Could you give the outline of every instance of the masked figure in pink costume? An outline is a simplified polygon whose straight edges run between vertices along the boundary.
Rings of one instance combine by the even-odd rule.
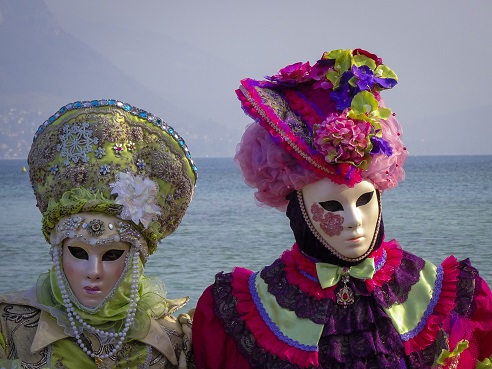
[[[393,113],[383,102],[379,92],[397,85],[397,75],[375,55],[360,49],[327,51],[312,67],[309,63],[295,63],[263,81],[244,79],[237,93],[244,111],[256,121],[246,129],[235,158],[242,171],[247,184],[257,189],[255,194],[257,202],[286,212],[297,243],[270,265],[256,273],[237,266],[231,273],[219,273],[200,298],[194,315],[193,336],[196,363],[199,369],[296,368],[399,368],[492,368],[492,296],[488,286],[468,260],[459,261],[451,255],[439,267],[402,249],[396,240],[385,240],[380,195],[404,179],[403,165],[408,153],[400,138],[401,128]]]

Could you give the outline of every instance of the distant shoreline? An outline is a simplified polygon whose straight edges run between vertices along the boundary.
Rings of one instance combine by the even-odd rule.
[[[485,157],[492,156],[492,153],[488,154],[410,154],[407,158],[418,157],[420,158],[425,157]],[[224,159],[233,160],[233,156],[194,156],[193,159],[196,160],[203,160],[212,159],[210,160]],[[27,164],[27,158],[0,158],[0,161],[25,161]]]

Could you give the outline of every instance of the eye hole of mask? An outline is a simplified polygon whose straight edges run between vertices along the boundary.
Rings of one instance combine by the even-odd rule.
[[[340,211],[344,210],[343,205],[339,202],[335,200],[328,200],[330,201],[319,202],[319,205],[323,207],[326,210],[332,212]],[[374,190],[366,193],[362,195],[357,199],[356,206],[358,207],[363,206],[367,204],[372,200],[374,194]]]
[[[67,246],[69,251],[75,258],[80,259],[88,260],[88,255],[86,251],[83,248],[71,246]]]
[[[356,203],[357,208],[358,207],[363,206],[367,204],[372,200],[374,193],[374,191],[363,194],[359,197]]]
[[[328,200],[330,201],[319,202],[319,205],[323,207],[326,210],[332,212],[340,211],[344,210],[344,209],[341,203],[337,201],[333,200]]]
[[[124,251],[125,250],[114,249],[110,249],[112,250],[109,250],[103,255],[102,260],[105,261],[115,261],[117,260],[123,255]]]
[[[103,258],[102,256],[102,261],[115,261],[119,259],[124,253],[124,250],[115,249],[111,249],[104,253]],[[75,258],[83,260],[88,260],[88,254],[83,248],[71,246],[67,246],[70,252]]]

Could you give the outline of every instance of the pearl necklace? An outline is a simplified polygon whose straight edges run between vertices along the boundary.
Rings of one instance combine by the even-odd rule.
[[[94,327],[89,324],[82,319],[75,310],[68,294],[63,275],[62,268],[60,264],[61,256],[61,246],[55,246],[52,251],[52,256],[58,283],[67,315],[77,343],[84,353],[99,362],[114,355],[121,347],[125,339],[130,328],[134,323],[138,300],[139,280],[139,255],[134,245],[131,249],[131,264],[132,277],[129,306],[123,329],[119,332],[107,332]],[[85,330],[105,339],[116,340],[116,344],[112,350],[106,354],[98,356],[91,350],[86,347],[81,338],[81,334]],[[80,325],[77,327],[77,321]]]

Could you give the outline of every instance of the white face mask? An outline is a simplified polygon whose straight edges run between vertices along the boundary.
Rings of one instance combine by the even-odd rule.
[[[346,258],[353,259],[360,257],[368,251],[372,243],[378,222],[379,208],[375,187],[371,182],[364,180],[352,187],[337,184],[326,178],[305,186],[302,190],[304,205],[310,221],[321,236],[334,250]]]
[[[62,263],[64,273],[72,291],[80,304],[89,308],[96,308],[112,292],[123,273],[127,262],[127,255],[130,249],[130,243],[119,240],[115,226],[108,229],[109,224],[116,224],[117,219],[101,214],[87,214],[81,213],[94,222],[102,222],[105,231],[99,235],[90,233],[90,225],[86,228],[78,231],[82,237],[68,238],[63,241]],[[103,238],[105,238],[104,242],[96,242]]]
[[[79,302],[86,307],[93,308],[99,305],[112,290],[115,286],[125,268],[126,255],[129,250],[129,244],[121,241],[111,244],[92,246],[76,239],[68,239],[64,241],[63,250],[63,268],[72,291]]]

